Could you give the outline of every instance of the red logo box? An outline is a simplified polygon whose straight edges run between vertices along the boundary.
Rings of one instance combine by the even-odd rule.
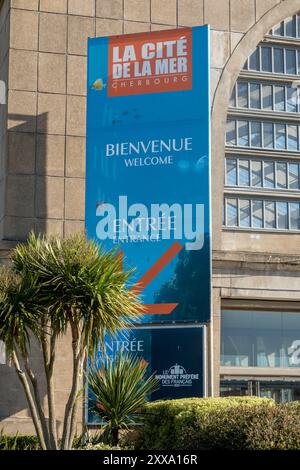
[[[109,97],[184,90],[192,90],[192,28],[183,28],[173,30],[161,31],[120,36],[109,37],[108,68],[108,93]]]

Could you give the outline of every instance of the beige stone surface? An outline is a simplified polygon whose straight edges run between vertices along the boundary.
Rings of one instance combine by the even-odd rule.
[[[147,22],[150,21],[150,0],[124,0],[124,19],[128,20],[137,21]]]
[[[107,19],[97,18],[96,21],[96,35],[97,37],[102,36],[108,36],[112,35],[121,34],[123,31],[123,21],[119,20],[111,19]]]
[[[194,26],[203,24],[203,0],[178,0],[178,25],[183,26]]]
[[[14,8],[24,9],[31,10],[38,10],[38,8],[39,0],[10,0],[11,2],[11,7]]]
[[[45,12],[61,13],[63,14],[67,13],[67,10],[68,0],[40,0],[40,8],[39,6],[40,11]]]
[[[66,56],[62,54],[46,53],[39,53],[38,82],[38,91],[42,92],[53,93],[57,93],[64,94],[66,91]]]
[[[83,56],[68,55],[67,62],[67,93],[74,95],[86,95],[87,77],[87,57]]]
[[[81,177],[81,178],[85,177],[86,147],[86,139],[83,137],[72,137],[68,136],[66,143],[66,176],[71,177]]]
[[[210,0],[204,0],[204,24],[210,24],[211,28],[219,30],[225,30],[225,31],[229,30],[229,0],[214,0],[213,2]]]
[[[66,15],[51,13],[40,13],[39,41],[39,50],[42,52],[46,52],[65,53],[67,44],[67,17]]]
[[[230,34],[230,39],[231,53],[233,52],[235,48],[244,36],[244,33],[237,33],[233,32],[231,33]]]
[[[49,235],[57,236],[59,237],[63,237],[64,235],[64,224],[62,220],[52,219],[37,219],[35,223],[35,233],[41,234],[46,233]]]
[[[241,32],[245,32],[251,25],[255,23],[255,0],[231,0],[230,6],[230,10],[231,26],[232,31]]]
[[[38,175],[57,176],[64,176],[65,158],[65,136],[55,135],[50,135],[38,134],[37,139],[36,166],[36,171]]]
[[[38,132],[42,133],[57,134],[63,135],[65,132],[66,104],[66,99],[64,95],[54,94],[46,93],[48,94],[40,93],[38,95],[38,113],[37,126]]]
[[[36,128],[36,107],[37,95],[35,92],[19,91],[12,91],[14,90],[8,92],[8,111],[9,115],[8,124],[9,129],[15,128],[13,129],[24,132],[34,132]]]
[[[97,17],[106,18],[111,18],[118,19],[123,18],[123,0],[96,0],[96,15]]]
[[[172,29],[176,28],[176,25],[172,25],[158,24],[151,23],[150,27],[151,31],[159,31],[163,30]]]
[[[38,218],[63,219],[64,215],[64,178],[57,177],[41,176],[36,177],[36,215]]]
[[[275,6],[280,3],[280,0],[256,0],[256,20],[257,20],[264,14],[269,10]]]
[[[34,174],[35,170],[35,135],[32,133],[8,132],[8,169],[9,173],[14,174]]]
[[[16,90],[32,91],[36,91],[37,87],[37,52],[33,51],[19,50],[11,49],[9,56],[9,88]]]
[[[133,21],[125,21],[124,24],[124,33],[127,34],[133,33],[144,32],[150,31],[150,23],[137,22]]]
[[[211,57],[211,68],[223,68],[225,64],[228,59],[230,51],[230,46],[229,39],[230,41],[230,36],[228,32],[217,31],[211,30],[211,36],[210,34],[211,42],[211,47],[215,52]]]
[[[95,0],[68,0],[68,14],[87,16],[95,16]]]
[[[95,36],[95,19],[86,17],[74,16],[70,16],[68,26],[68,54],[87,55],[87,38]]]
[[[72,220],[84,220],[84,215],[85,191],[85,180],[80,178],[66,178],[65,187],[65,218]]]
[[[64,224],[64,235],[67,236],[77,233],[84,232],[85,228],[84,223],[84,221],[68,220],[66,220]]]
[[[151,22],[162,24],[176,25],[177,21],[177,0],[163,0],[165,1],[157,0],[151,0]]]
[[[8,175],[7,180],[6,201],[6,205],[7,215],[11,216],[28,217],[34,217],[34,204],[35,184],[35,180],[34,176],[24,175]]]
[[[3,235],[6,240],[18,240],[22,241],[26,240],[28,235],[30,231],[34,229],[34,219],[30,218],[5,216],[3,222]],[[23,429],[23,423],[21,428],[16,422],[14,422],[14,434],[18,430],[22,429],[25,434],[27,432]]]
[[[10,17],[10,48],[20,49],[37,50],[38,42],[38,13],[33,11],[12,9]]]
[[[72,136],[85,136],[86,130],[86,98],[78,96],[68,96],[67,101],[67,135]]]

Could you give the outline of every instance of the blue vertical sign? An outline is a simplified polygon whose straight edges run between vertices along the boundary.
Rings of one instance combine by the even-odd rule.
[[[142,323],[205,322],[210,321],[211,287],[210,186],[209,170],[210,164],[209,26],[91,39],[88,45],[87,142],[86,195],[86,228],[88,236],[109,249],[117,245],[123,251],[125,267],[136,267],[134,281],[146,307]]]
[[[121,350],[139,358],[148,364],[147,374],[154,374],[159,384],[159,388],[149,397],[151,401],[156,400],[205,396],[205,350],[202,346],[205,342],[205,326],[195,325],[182,326],[168,325],[162,327],[146,325],[127,332],[120,332],[117,337],[106,341],[106,352],[108,357],[113,358]],[[90,389],[88,393],[87,421],[90,425],[99,423],[99,419],[94,412],[95,397]],[[103,364],[103,358],[100,351],[98,359],[100,369]]]

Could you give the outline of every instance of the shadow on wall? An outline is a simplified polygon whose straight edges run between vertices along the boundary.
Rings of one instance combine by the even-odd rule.
[[[5,181],[4,229],[4,240],[24,241],[31,229],[41,233],[46,230],[47,208],[47,118],[47,112],[38,116],[14,114],[8,115],[10,127],[7,133],[7,155],[4,170],[6,174]],[[14,367],[7,365],[0,365],[0,428],[15,433],[19,428],[19,432],[33,432],[27,403],[23,389],[16,374]],[[31,349],[31,357],[34,371],[39,378],[44,376],[42,364],[40,360],[40,351],[36,343],[32,340]],[[40,390],[42,402],[46,399],[46,384],[41,382]],[[37,125],[41,129],[41,133],[36,132]]]
[[[33,115],[8,114],[9,129],[7,133],[7,150],[5,192],[4,223],[3,236],[4,240],[9,240],[24,241],[31,230],[42,234],[46,230],[47,210],[47,141],[48,137],[47,132],[47,112],[37,116]],[[40,133],[36,132],[38,127]]]

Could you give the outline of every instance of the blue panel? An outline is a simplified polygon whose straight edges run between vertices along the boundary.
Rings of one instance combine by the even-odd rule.
[[[197,322],[206,322],[210,320],[211,265],[210,214],[210,140],[209,67],[209,27],[200,27],[106,38],[89,39],[88,56],[87,150],[86,193],[86,228],[89,238],[94,239],[109,249],[117,245],[123,250],[125,266],[137,268],[131,282],[137,282],[145,275],[141,294],[148,313],[143,316],[142,323]],[[111,67],[123,65],[122,78],[118,79],[118,73]],[[168,73],[153,76],[162,67],[167,67]],[[152,75],[137,78],[148,67]],[[162,54],[166,62],[157,63]],[[155,269],[152,277],[149,268]],[[151,60],[145,60],[147,53]]]
[[[116,339],[107,341],[106,346],[107,353],[111,358],[121,349],[129,352],[133,355],[144,359],[148,364],[148,373],[155,374],[160,383],[160,388],[149,397],[151,401],[162,399],[173,399],[191,397],[202,397],[204,393],[204,332],[203,327],[175,327],[164,326],[158,327],[136,328],[126,333],[120,333]],[[97,418],[92,410],[93,398],[92,392],[88,391],[88,423],[97,422]],[[101,367],[101,352],[99,352],[99,367]]]

